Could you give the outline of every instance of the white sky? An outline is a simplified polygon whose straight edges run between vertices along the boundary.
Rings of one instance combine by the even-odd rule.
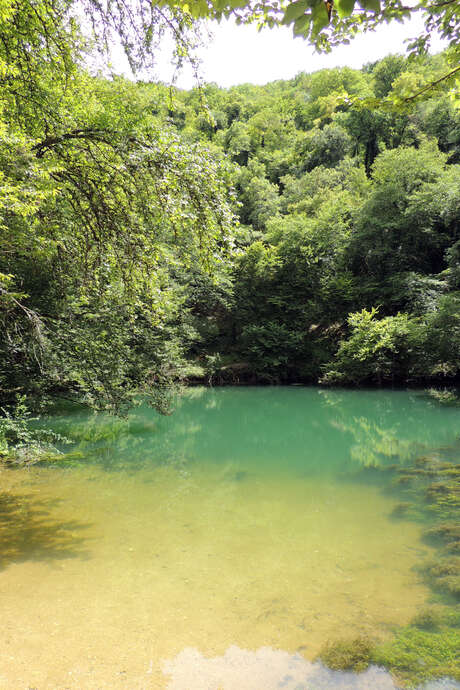
[[[291,28],[285,27],[266,29],[259,33],[255,26],[236,26],[226,22],[213,28],[214,39],[207,49],[201,50],[203,77],[205,81],[214,81],[224,87],[247,82],[261,84],[278,79],[286,79],[291,78],[301,71],[310,72],[325,68],[344,66],[359,68],[364,64],[382,58],[390,53],[405,52],[404,39],[417,35],[420,24],[420,18],[410,23],[383,25],[376,31],[358,37],[348,45],[339,46],[326,56],[315,53],[307,41],[299,37],[293,37]],[[184,73],[180,86],[188,88],[194,83],[190,75]],[[443,47],[438,40],[435,53]]]
[[[198,52],[202,62],[200,73],[204,82],[216,82],[219,86],[226,87],[243,83],[263,84],[278,79],[288,79],[303,71],[308,72],[339,66],[359,68],[366,63],[376,61],[391,53],[405,52],[404,40],[416,36],[422,27],[421,17],[417,16],[403,24],[394,22],[380,26],[377,31],[358,36],[351,44],[337,47],[328,55],[316,54],[306,40],[292,35],[292,29],[287,27],[276,27],[258,32],[254,25],[237,26],[231,21],[209,24],[214,38]],[[164,53],[160,54],[157,64],[156,74],[143,75],[144,78],[159,79],[169,83],[172,77],[172,70],[169,60],[169,51],[166,46]],[[190,69],[184,68],[176,83],[179,87],[187,89],[197,85]],[[116,71],[126,73],[125,61],[117,50],[112,58]],[[446,46],[436,37],[432,42],[432,52],[438,52]]]

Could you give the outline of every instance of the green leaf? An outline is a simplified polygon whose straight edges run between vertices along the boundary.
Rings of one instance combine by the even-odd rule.
[[[288,5],[282,20],[281,23],[286,25],[296,21],[297,19],[302,17],[308,7],[308,0],[296,0],[296,1]]]
[[[312,34],[315,35],[319,33],[323,28],[329,24],[329,19],[326,7],[322,0],[314,6],[312,10],[312,15],[313,23]]]
[[[214,2],[212,3],[214,7],[217,11],[222,12],[226,9],[227,4],[226,0],[214,0]]]
[[[355,0],[335,0],[335,6],[337,10],[339,17],[343,18],[351,15],[353,11],[355,3]]]
[[[370,10],[376,12],[380,12],[381,8],[380,4],[380,0],[360,0],[360,5],[364,8],[362,9]]]
[[[198,2],[194,3],[190,3],[189,8],[190,13],[193,18],[197,19],[201,18],[205,14],[207,10],[207,6],[206,3],[201,2]]]
[[[309,32],[307,30],[309,26],[311,19],[311,15],[303,15],[295,21],[293,29],[294,35],[305,35]]]

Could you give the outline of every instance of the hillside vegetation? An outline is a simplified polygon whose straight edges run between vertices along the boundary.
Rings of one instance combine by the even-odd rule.
[[[422,101],[412,101],[397,109],[388,106],[389,98],[446,73],[446,57],[442,55],[409,60],[397,54],[357,71],[346,67],[300,74],[293,80],[223,89],[211,84],[187,92],[157,84],[91,76],[77,64],[63,65],[60,82],[54,65],[32,64],[29,84],[16,72],[3,81],[0,139],[1,216],[0,265],[0,398],[5,414],[57,393],[82,400],[99,409],[124,410],[141,391],[161,409],[168,409],[168,387],[176,381],[243,382],[313,382],[351,384],[455,381],[460,364],[460,117],[451,93],[443,82]],[[13,439],[12,423],[3,434]]]

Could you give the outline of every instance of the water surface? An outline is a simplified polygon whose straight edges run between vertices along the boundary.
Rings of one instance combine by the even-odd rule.
[[[394,626],[406,624],[433,596],[414,569],[432,550],[421,539],[422,524],[393,518],[398,498],[388,490],[381,466],[406,463],[411,457],[457,441],[458,410],[440,407],[414,391],[332,391],[315,388],[268,388],[190,389],[171,417],[161,417],[147,407],[140,407],[126,421],[91,415],[78,408],[63,410],[49,421],[57,431],[74,437],[67,464],[2,474],[4,490],[0,506],[0,599],[2,610],[0,688],[32,688],[159,688],[211,690],[347,688],[385,690],[395,687],[388,674],[374,668],[358,677],[330,672],[311,662],[327,640],[364,634],[383,640]]]

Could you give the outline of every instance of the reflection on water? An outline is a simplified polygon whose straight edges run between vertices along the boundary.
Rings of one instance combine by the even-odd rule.
[[[341,471],[354,466],[376,466],[404,461],[422,451],[440,445],[452,443],[459,431],[458,409],[441,406],[425,397],[421,392],[391,391],[358,391],[326,390],[313,387],[278,387],[274,388],[248,388],[189,389],[178,402],[177,410],[171,417],[161,417],[145,406],[141,406],[126,420],[115,419],[102,415],[93,415],[75,409],[52,420],[53,429],[78,441],[77,451],[107,468],[120,466],[132,470],[152,463],[229,462],[243,467],[263,465],[278,472],[283,465],[288,467],[290,472]]]
[[[456,440],[458,414],[410,393],[325,391],[313,388],[193,389],[181,400],[174,416],[163,418],[142,406],[125,421],[90,415],[81,410],[62,410],[51,422],[55,430],[76,440],[64,464],[1,474],[6,498],[0,504],[0,534],[3,538],[3,569],[0,573],[1,628],[0,689],[102,689],[211,688],[269,690],[270,686],[314,690],[323,688],[393,688],[389,676],[375,668],[357,677],[333,673],[311,663],[326,640],[364,635],[383,640],[394,625],[406,625],[433,595],[415,569],[421,559],[433,556],[433,547],[421,540],[421,524],[392,518],[398,500],[384,491],[384,473],[374,472],[372,482],[355,481],[363,467],[405,462],[412,454]],[[192,672],[200,678],[191,686]]]
[[[168,690],[337,690],[397,690],[398,686],[394,684],[390,674],[374,666],[360,674],[330,670],[318,663],[310,663],[298,654],[293,655],[281,650],[276,650],[266,647],[251,652],[232,645],[222,657],[206,658],[196,650],[189,648],[182,651],[174,660],[165,662],[163,666],[164,672],[171,677],[167,686]],[[424,684],[422,690],[458,690],[460,683],[444,679]]]

